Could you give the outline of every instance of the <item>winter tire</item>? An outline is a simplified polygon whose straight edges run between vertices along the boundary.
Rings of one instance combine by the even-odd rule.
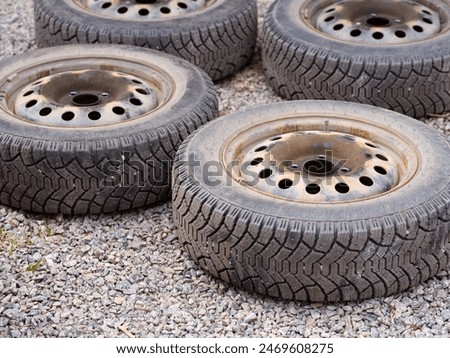
[[[389,295],[411,288],[433,276],[448,265],[450,238],[450,145],[436,131],[419,122],[398,113],[366,105],[335,101],[294,101],[260,107],[233,114],[208,124],[186,140],[180,148],[175,161],[173,179],[173,205],[179,236],[186,250],[201,267],[222,280],[254,292],[279,298],[315,302],[349,301]]]
[[[264,28],[263,61],[268,80],[276,92],[288,99],[325,99],[358,102],[388,108],[415,118],[420,118],[428,114],[440,114],[450,111],[450,40],[450,5],[448,1],[430,0],[401,1],[395,0],[364,1],[360,0],[323,1],[303,0],[284,0],[274,2],[266,16]]]
[[[228,76],[244,66],[251,58],[256,44],[257,32],[257,6],[255,0],[184,0],[180,1],[170,0],[107,0],[35,0],[35,17],[37,42],[40,47],[80,43],[108,43],[125,44],[156,49],[184,58],[199,66],[215,80]]]
[[[205,73],[185,60],[156,51],[124,46],[102,45],[74,45],[41,50],[10,58],[0,63],[0,204],[42,213],[80,214],[112,212],[140,207],[166,199],[171,191],[169,177],[171,162],[181,142],[193,131],[217,116],[217,100],[212,81]]]

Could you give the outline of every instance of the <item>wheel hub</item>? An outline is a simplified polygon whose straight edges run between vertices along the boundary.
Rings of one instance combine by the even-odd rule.
[[[270,122],[242,131],[228,142],[223,149],[223,165],[237,184],[246,186],[260,194],[292,201],[311,203],[336,203],[363,200],[383,195],[404,185],[415,173],[418,161],[414,151],[401,137],[379,127],[368,124],[360,124],[348,119],[313,117],[312,118],[290,119]]]
[[[37,81],[26,86],[19,91],[14,107],[14,113],[24,119],[43,124],[55,126],[78,127],[88,127],[119,123],[136,118],[157,108],[158,104],[158,98],[150,83],[134,76],[118,72],[106,70],[82,70],[78,71],[68,71],[43,77]]]
[[[410,1],[388,0],[367,1],[357,0],[344,0],[315,10],[311,18],[312,24],[319,31],[337,39],[359,43],[384,44],[393,44],[413,42],[428,39],[441,32],[442,28],[440,16],[438,12],[418,2]]]
[[[197,12],[210,5],[214,1],[210,0],[75,0],[83,7],[91,11],[104,16],[127,20],[144,20],[164,19],[176,17]]]

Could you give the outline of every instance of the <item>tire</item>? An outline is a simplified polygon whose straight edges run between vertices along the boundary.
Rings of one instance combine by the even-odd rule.
[[[0,203],[14,208],[49,214],[96,214],[127,210],[156,203],[168,198],[170,194],[170,172],[172,161],[180,144],[194,130],[217,116],[217,99],[213,84],[205,73],[185,60],[156,51],[124,46],[102,45],[73,45],[36,51],[4,60],[0,65]]]
[[[339,6],[350,3],[354,0],[345,0],[336,5],[335,1],[286,0],[273,3],[265,19],[263,47],[263,61],[267,79],[276,92],[287,99],[315,99],[338,100],[364,103],[390,109],[418,119],[429,114],[440,114],[450,111],[450,49],[448,45],[450,38],[449,23],[445,21],[450,15],[450,6],[448,2],[439,0],[415,1],[427,5],[429,11],[422,7],[422,12],[410,16],[419,16],[414,27],[409,23],[395,24],[392,20],[394,15],[402,18],[402,11],[415,6],[413,2],[397,2],[392,6],[392,1],[360,2],[362,15],[368,21],[378,21],[380,26],[361,25],[361,30],[341,19],[348,17]],[[439,16],[443,24],[439,33],[429,22],[438,22]],[[369,18],[372,11],[377,11],[379,17]],[[438,20],[428,18],[424,11],[433,16]],[[385,27],[382,21],[390,22]],[[358,36],[352,38],[351,33]]]
[[[436,132],[422,123],[392,111],[360,104],[334,101],[294,101],[254,108],[219,119],[205,126],[187,139],[180,148],[175,159],[173,177],[173,209],[179,237],[185,249],[197,264],[216,277],[249,291],[284,299],[314,302],[328,302],[358,300],[390,295],[411,288],[433,276],[448,265],[450,242],[450,144]],[[315,186],[307,182],[317,183],[321,192],[307,190]],[[283,175],[300,178],[291,184]],[[396,172],[397,182],[392,181]]]
[[[109,11],[116,8],[118,0],[112,0],[106,3],[113,4],[109,8],[96,12],[81,4],[85,0],[35,0],[35,17],[37,44],[41,47],[79,43],[105,43],[126,44],[160,50],[186,59],[202,68],[213,80],[218,80],[231,74],[243,67],[252,57],[256,45],[257,31],[257,6],[255,0],[214,0],[211,5],[193,12],[173,17],[169,14],[158,18],[150,18],[142,20],[150,16],[147,9],[156,9],[155,14],[161,14],[160,9],[181,11],[180,4],[188,7],[185,11],[189,11],[189,6],[196,6],[191,0],[186,0],[176,4],[162,2],[166,7],[161,7],[160,0],[156,4],[138,5],[148,15],[135,18],[121,18],[127,14],[102,14],[102,11]],[[130,7],[128,14],[134,12],[134,7]]]

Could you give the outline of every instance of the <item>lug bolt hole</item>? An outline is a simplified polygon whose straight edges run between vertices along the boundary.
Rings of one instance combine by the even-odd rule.
[[[101,113],[100,113],[96,111],[93,111],[88,114],[89,119],[93,120],[95,121],[100,119],[101,117]]]
[[[379,166],[375,166],[374,169],[376,172],[382,175],[386,175],[387,173],[386,169],[383,169],[385,168]]]
[[[280,189],[284,189],[285,190],[291,188],[293,185],[293,181],[289,179],[284,179],[280,181],[278,185]]]
[[[125,109],[121,107],[117,107],[119,106],[113,108],[113,113],[115,113],[117,115],[124,115],[125,113]]]
[[[265,160],[262,158],[257,158],[253,160],[252,160],[250,164],[252,166],[256,166],[262,163]]]
[[[41,115],[39,116],[44,116],[44,117],[49,115],[50,113],[51,115],[52,109],[49,107],[45,107],[41,109],[39,113]]]
[[[130,103],[136,106],[141,106],[143,104],[142,101],[138,100],[140,99],[134,98],[132,98],[128,101],[130,101]]]
[[[270,169],[266,169],[262,170],[259,174],[259,178],[264,179],[266,179],[270,177],[273,173],[274,172]]]
[[[365,186],[370,187],[374,185],[374,183],[372,179],[368,177],[364,176],[359,179],[359,181]]]
[[[261,152],[267,149],[267,146],[264,146],[260,147],[256,149],[255,148],[255,152]]]
[[[372,37],[377,40],[380,40],[384,38],[384,34],[380,32],[377,32],[373,33]]]
[[[29,101],[26,105],[26,108],[30,108],[36,105],[37,104],[37,100],[33,100]]]
[[[342,194],[345,194],[349,192],[350,191],[350,187],[347,184],[343,183],[338,183],[335,187],[336,191]]]
[[[320,186],[316,184],[309,184],[305,189],[308,194],[313,195],[317,195],[321,190]]]
[[[75,114],[72,112],[64,112],[66,113],[62,114],[61,118],[65,121],[70,121],[74,119],[75,118]]]
[[[384,155],[378,154],[377,153],[376,157],[381,160],[384,161],[388,161],[388,157],[387,159]]]

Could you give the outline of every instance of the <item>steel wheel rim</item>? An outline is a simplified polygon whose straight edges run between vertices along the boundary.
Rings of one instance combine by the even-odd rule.
[[[394,45],[419,42],[433,38],[448,30],[448,23],[446,18],[439,9],[434,9],[424,2],[416,1],[383,0],[372,2],[357,0],[345,0],[338,2],[328,2],[320,4],[310,2],[302,11],[302,16],[314,30],[334,39],[355,43],[361,43],[373,45]]]
[[[217,0],[132,0],[74,0],[77,5],[88,11],[104,17],[113,18],[121,20],[147,21],[154,20],[163,20],[180,17],[192,14],[197,14],[213,4]]]
[[[306,203],[323,204],[351,202],[370,199],[384,195],[405,185],[415,176],[419,165],[419,159],[412,145],[398,135],[376,125],[364,124],[346,118],[314,117],[277,120],[249,128],[238,134],[223,147],[222,163],[236,183],[244,186],[260,194],[279,199]]]
[[[160,69],[136,64],[132,66],[128,62],[114,59],[111,66],[105,65],[109,59],[87,58],[82,61],[71,59],[57,61],[26,69],[22,72],[20,77],[27,80],[7,82],[0,86],[0,90],[7,94],[4,106],[7,111],[18,119],[40,125],[58,127],[86,128],[120,124],[139,119],[159,109],[169,100],[173,92],[174,84],[170,77]]]

